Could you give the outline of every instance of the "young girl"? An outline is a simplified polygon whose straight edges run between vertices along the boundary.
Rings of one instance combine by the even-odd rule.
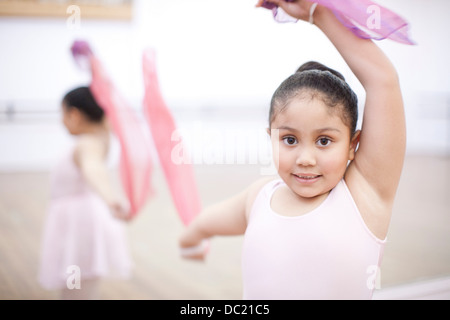
[[[69,133],[78,137],[76,145],[55,169],[52,176],[51,200],[43,236],[41,267],[39,278],[42,285],[47,289],[60,290],[62,299],[99,299],[99,279],[108,275],[127,277],[130,273],[131,261],[127,247],[126,234],[121,219],[126,218],[127,212],[126,202],[122,201],[112,186],[106,165],[106,159],[109,147],[109,129],[103,112],[94,99],[88,87],[81,87],[68,92],[62,102],[63,122]]]
[[[237,235],[245,233],[243,249],[243,299],[371,299],[374,286],[374,281],[381,259],[390,220],[392,208],[403,165],[406,140],[404,113],[398,76],[390,61],[372,41],[359,38],[341,24],[328,8],[318,5],[310,18],[312,3],[304,0],[291,2],[274,0],[269,2],[277,5],[292,17],[306,21],[312,21],[329,38],[364,87],[366,96],[362,129],[356,131],[357,113],[357,98],[340,74],[317,63],[307,63],[281,84],[274,94],[271,103],[269,132],[274,150],[274,158],[279,178],[258,181],[236,196],[204,210],[185,231],[180,239],[180,246],[189,252],[190,258],[203,258],[205,252],[195,253],[194,248],[214,235]]]

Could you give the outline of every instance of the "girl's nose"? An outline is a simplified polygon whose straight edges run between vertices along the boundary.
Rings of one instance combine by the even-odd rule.
[[[316,161],[315,152],[311,149],[313,148],[301,148],[297,156],[296,163],[297,165],[307,167],[316,165]]]

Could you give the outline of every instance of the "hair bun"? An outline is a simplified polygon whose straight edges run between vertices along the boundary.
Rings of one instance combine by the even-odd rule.
[[[310,61],[301,65],[296,71],[296,73],[313,70],[324,71],[328,71],[342,80],[345,81],[345,79],[343,75],[339,72],[324,65],[318,62],[314,61]]]

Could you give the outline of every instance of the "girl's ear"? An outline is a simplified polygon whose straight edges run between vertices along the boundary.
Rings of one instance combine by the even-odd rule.
[[[271,129],[269,128],[267,128],[266,131],[267,132],[270,137],[271,135]]]
[[[360,138],[361,130],[357,130],[354,134],[352,138],[350,143],[349,156],[349,160],[353,160],[355,156],[356,151],[359,143]]]

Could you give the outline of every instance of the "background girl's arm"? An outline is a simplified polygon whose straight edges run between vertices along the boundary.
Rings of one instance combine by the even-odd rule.
[[[126,203],[119,198],[119,193],[113,188],[113,184],[106,165],[105,154],[105,146],[100,140],[93,137],[85,136],[80,138],[75,151],[75,162],[80,169],[84,178],[92,188],[106,203],[110,208],[114,216],[123,219],[127,217],[126,209]]]

